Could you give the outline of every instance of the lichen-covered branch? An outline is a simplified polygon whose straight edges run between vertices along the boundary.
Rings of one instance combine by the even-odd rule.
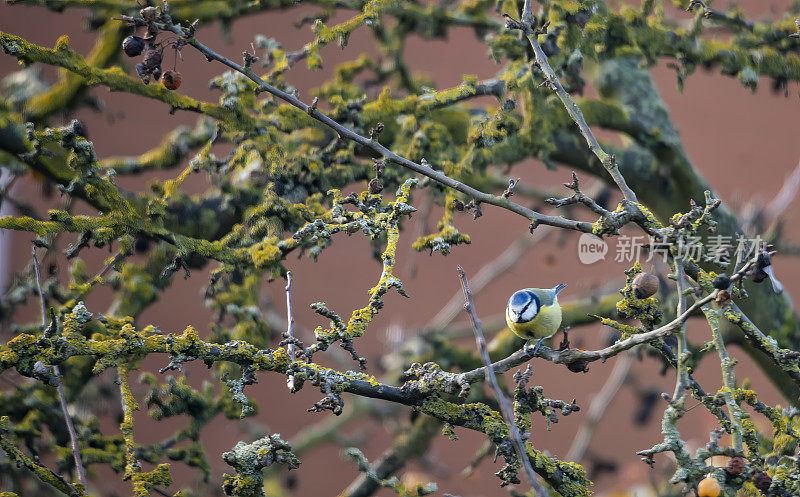
[[[523,466],[537,495],[545,495],[538,478],[564,497],[587,496],[591,485],[582,467],[550,457],[530,437],[539,412],[547,426],[567,414],[582,416],[576,402],[546,398],[542,386],[530,385],[537,361],[548,360],[582,373],[594,361],[620,356],[607,390],[592,404],[586,427],[598,422],[636,351],[656,352],[677,377],[662,418],[663,440],[640,454],[650,463],[660,452],[672,452],[678,466],[670,481],[691,488],[710,477],[732,495],[740,489],[780,496],[797,494],[797,452],[800,410],[766,405],[754,391],[737,385],[726,347],[741,343],[792,404],[800,391],[798,320],[780,284],[757,286],[768,277],[777,283],[771,248],[758,244],[756,256],[723,262],[676,252],[692,239],[709,249],[713,236],[747,232],[755,225],[723,206],[691,163],[645,67],[669,57],[680,85],[698,66],[714,69],[753,89],[767,76],[778,90],[800,79],[797,26],[792,12],[750,22],[737,8],[713,9],[707,2],[676,0],[672,4],[691,11],[666,14],[660,2],[648,0],[634,7],[595,0],[501,3],[485,0],[422,4],[381,0],[313,0],[296,23],[313,29],[296,47],[260,34],[239,61],[200,42],[198,27],[219,19],[226,30],[241,16],[294,8],[292,1],[175,1],[156,6],[113,0],[25,0],[15,2],[58,10],[79,6],[97,36],[91,53],[81,57],[62,36],[53,48],[41,47],[13,34],[0,33],[0,47],[23,65],[44,64],[61,69],[58,82],[49,87],[33,68],[11,75],[0,97],[0,160],[13,180],[29,174],[65,199],[45,216],[33,209],[0,219],[0,228],[30,232],[43,257],[43,282],[23,270],[0,299],[0,326],[9,339],[0,346],[0,374],[13,385],[0,393],[0,446],[7,457],[0,466],[25,493],[33,475],[57,492],[81,496],[88,488],[56,475],[105,465],[132,482],[134,495],[166,494],[171,464],[183,464],[212,480],[211,459],[199,442],[202,430],[221,413],[233,423],[260,409],[250,388],[267,372],[287,378],[292,393],[312,384],[323,396],[307,410],[326,417],[291,444],[258,430],[222,456],[235,472],[224,477],[223,492],[257,497],[281,484],[275,462],[296,469],[298,453],[327,440],[344,443],[346,422],[367,413],[397,418],[395,439],[373,465],[356,449],[348,451],[362,473],[345,492],[364,496],[384,487],[406,497],[428,494],[434,486],[407,484],[393,476],[410,459],[424,456],[440,426],[454,440],[462,428],[485,434],[482,454],[495,446],[501,485],[517,483]],[[472,292],[487,286],[555,228],[612,238],[628,225],[671,247],[664,256],[676,282],[665,295],[637,294],[642,265],[627,270],[619,296],[608,289],[561,304],[565,327],[601,322],[620,334],[614,343],[597,350],[577,350],[565,331],[560,344],[546,342],[529,358],[500,315],[486,318],[477,334],[499,332],[478,354],[458,341],[470,331],[451,323],[457,304],[445,304],[426,330],[400,330],[380,358],[379,377],[347,370],[350,358],[367,368],[360,351],[393,288],[405,296],[397,263],[403,252],[403,226],[415,211],[412,190],[426,196],[426,213],[443,206],[439,223],[420,223],[413,250],[448,255],[474,241],[461,223],[478,220],[488,204],[525,217],[524,235],[473,278]],[[316,259],[336,239],[361,232],[381,265],[365,304],[346,315],[321,302],[312,306],[329,323],[310,333],[293,323],[289,253]],[[165,103],[164,114],[186,109],[202,115],[194,129],[165,130],[163,143],[129,157],[99,157],[83,122],[54,127],[53,118],[99,102],[98,86]],[[486,81],[467,74],[452,88],[439,89],[414,69],[407,40],[446,38],[456,26],[473,30],[500,69]],[[136,322],[179,276],[211,275],[202,297],[214,316],[202,334],[190,327],[173,335]],[[327,45],[345,46],[358,30],[382,56],[354,55],[301,100],[290,68],[301,61],[318,70]],[[143,400],[153,420],[185,418],[185,423],[160,441],[142,445],[134,436],[133,372],[151,356],[163,362],[140,378],[149,387]],[[205,102],[185,94],[177,64],[183,49],[195,49],[226,72],[210,80],[220,103]],[[691,397],[719,423],[706,446],[690,454],[678,428]],[[564,197],[548,185],[519,183],[532,159],[575,170]],[[66,405],[97,406],[118,392],[122,406],[120,432],[104,434],[92,416],[66,414]],[[691,375],[698,361],[721,361],[724,388],[707,393]],[[515,375],[513,411],[502,401],[500,411],[479,383],[491,383],[496,399],[506,400],[494,376],[529,363]],[[52,307],[51,326],[21,323],[26,304],[45,296]],[[713,340],[698,349],[685,333],[687,321],[706,312]],[[282,307],[263,298],[264,281],[287,277],[288,327]],[[150,175],[170,169],[177,171],[139,191],[118,186],[116,175]],[[198,360],[209,367],[212,381],[195,390],[182,373],[184,365]],[[582,97],[588,63],[595,66],[597,97]],[[738,460],[739,468],[712,468],[705,459],[723,454]],[[109,307],[90,311],[83,302],[94,303],[101,287],[111,294]],[[96,268],[81,258],[96,247],[111,250]],[[122,51],[136,67],[138,79],[115,64]],[[623,146],[606,143],[594,134],[599,129],[622,138]],[[595,223],[572,217],[576,206],[587,208]],[[35,458],[40,452],[56,461],[52,472]],[[555,210],[542,213],[528,201],[548,201]],[[193,175],[203,176],[202,191],[188,191]],[[736,435],[733,448],[720,443],[723,432]],[[98,374],[116,369],[117,387]],[[586,177],[599,179],[592,190],[581,188]],[[767,419],[771,432],[745,413]],[[166,72],[165,54],[177,63]],[[511,11],[505,28],[499,13]],[[411,423],[399,416],[412,409]]]

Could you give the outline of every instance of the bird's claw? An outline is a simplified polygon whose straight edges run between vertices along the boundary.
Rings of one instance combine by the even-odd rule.
[[[536,357],[541,346],[543,341],[549,337],[541,337],[532,348],[530,345],[530,341],[526,342],[524,346],[524,351],[530,358]]]

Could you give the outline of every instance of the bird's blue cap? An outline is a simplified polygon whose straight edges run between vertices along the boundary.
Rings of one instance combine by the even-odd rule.
[[[530,302],[532,297],[530,293],[526,291],[516,291],[512,296],[510,300],[510,305],[513,307],[523,307]]]

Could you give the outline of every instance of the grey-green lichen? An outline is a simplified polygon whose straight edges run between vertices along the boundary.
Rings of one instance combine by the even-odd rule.
[[[621,317],[639,320],[643,324],[641,328],[622,323],[606,317],[600,318],[603,323],[616,329],[620,332],[623,339],[635,334],[653,329],[661,320],[663,315],[659,301],[655,295],[644,298],[638,298],[633,288],[633,282],[636,276],[642,272],[641,264],[637,261],[631,269],[625,271],[626,277],[626,283],[624,288],[619,291],[624,297],[616,303],[616,308]]]
[[[498,453],[503,456],[506,464],[497,474],[504,484],[520,483],[517,475],[520,469],[520,465],[509,440],[508,428],[500,413],[481,403],[455,404],[440,398],[432,398],[422,403],[419,407],[420,411],[450,424],[460,426],[484,433],[498,448]],[[559,461],[546,455],[528,443],[526,446],[532,467],[542,478],[563,496],[576,497],[581,496],[586,497],[591,494],[589,487],[592,483],[587,479],[584,469],[577,463]]]
[[[359,471],[365,474],[367,478],[371,480],[381,487],[388,488],[397,493],[398,497],[421,497],[435,492],[439,489],[435,482],[421,483],[417,483],[413,485],[408,485],[396,477],[385,479],[380,478],[371,466],[366,458],[360,450],[354,447],[350,447],[345,450],[346,455],[350,457],[357,463]]]
[[[236,471],[235,475],[223,474],[223,489],[226,495],[241,497],[266,497],[263,488],[263,475],[262,470],[274,464],[280,464],[286,466],[289,470],[298,468],[301,462],[291,451],[291,447],[288,443],[281,439],[279,434],[272,434],[259,439],[249,444],[241,441],[236,444],[232,450],[222,454],[222,459]]]
[[[405,292],[395,272],[402,219],[411,214],[410,181],[415,176],[397,165],[373,161],[363,147],[340,137],[299,109],[255,93],[254,84],[238,73],[227,72],[211,80],[220,103],[205,102],[155,83],[146,85],[115,64],[126,28],[112,16],[139,11],[133,4],[119,0],[23,0],[57,10],[81,5],[99,31],[93,51],[84,58],[71,49],[67,36],[48,49],[7,33],[0,33],[0,47],[24,65],[41,63],[64,69],[49,88],[39,84],[0,98],[0,153],[9,170],[58,187],[63,195],[86,201],[92,213],[79,215],[65,207],[40,216],[34,208],[0,220],[0,227],[36,233],[37,243],[54,249],[62,238],[69,238],[68,256],[75,259],[66,284],[51,276],[42,285],[60,325],[46,331],[12,323],[13,338],[0,347],[0,373],[8,368],[40,381],[0,394],[1,440],[8,456],[60,491],[76,492],[17,448],[35,445],[44,432],[55,434],[59,464],[69,468],[66,433],[52,386],[62,381],[72,399],[87,394],[105,369],[119,369],[124,416],[120,434],[101,434],[96,419],[76,417],[85,465],[107,464],[131,480],[139,496],[170,480],[164,457],[208,472],[207,461],[196,441],[202,428],[219,412],[233,419],[255,407],[243,392],[261,370],[290,375],[319,387],[326,397],[314,407],[342,413],[345,392],[412,405],[445,423],[449,434],[459,425],[484,432],[501,449],[506,465],[499,474],[504,483],[514,481],[519,470],[501,416],[476,399],[450,369],[480,367],[471,349],[431,339],[433,356],[409,358],[421,364],[400,388],[361,372],[339,372],[311,362],[313,354],[338,341],[363,365],[355,348],[392,288]],[[334,75],[311,93],[332,118],[397,153],[465,184],[489,191],[488,171],[536,157],[550,166],[560,162],[594,175],[597,170],[570,118],[529,60],[526,41],[505,28],[492,9],[497,5],[519,18],[518,4],[477,1],[422,4],[377,0],[346,6],[359,9],[337,25],[328,24],[341,6],[325,1],[299,24],[312,24],[311,42],[291,53],[274,40],[256,39],[269,83],[293,95],[289,70],[300,59],[315,69],[323,63],[321,47],[336,42],[343,48],[356,29],[375,36],[382,58],[358,55],[334,70]],[[597,235],[615,235],[625,223],[636,223],[644,232],[677,241],[717,225],[731,235],[738,227],[731,213],[711,217],[714,200],[707,192],[706,205],[672,217],[691,198],[700,199],[708,187],[686,158],[667,113],[640,65],[674,58],[679,85],[698,67],[713,68],[753,89],[769,77],[778,89],[800,79],[793,15],[751,23],[736,8],[708,17],[697,4],[692,22],[673,26],[658,1],[614,8],[597,1],[554,0],[543,4],[537,27],[550,23],[539,39],[570,92],[583,89],[583,65],[599,65],[601,98],[577,100],[589,124],[622,134],[624,146],[615,148],[619,169],[646,204],[624,201],[592,226]],[[295,251],[316,258],[342,233],[366,235],[381,261],[381,275],[368,293],[368,303],[345,320],[324,304],[315,307],[332,325],[319,328],[307,354],[291,364],[283,345],[274,346],[284,325],[259,297],[263,280],[284,276],[287,256]],[[164,112],[187,111],[203,115],[196,129],[176,131],[157,147],[136,157],[101,159],[79,123],[49,128],[49,118],[87,103],[87,89],[96,85],[165,103]],[[792,455],[799,416],[789,408],[765,406],[751,391],[730,381],[721,391],[698,398],[727,431],[741,430],[751,464],[769,472],[776,490],[798,494]],[[468,76],[451,89],[433,89],[429,78],[416,76],[405,60],[405,39],[410,35],[428,39],[446,36],[456,26],[473,29],[502,67],[487,81]],[[169,445],[140,446],[133,438],[132,411],[137,404],[128,385],[130,371],[152,353],[165,358],[164,373],[199,359],[211,368],[220,393],[208,384],[194,391],[181,376],[162,385],[146,374],[146,403],[154,420],[186,414],[189,424],[172,435]],[[136,325],[137,319],[170,285],[176,272],[188,276],[209,262],[214,266],[204,299],[218,317],[206,334],[189,327],[178,335]],[[796,346],[797,317],[785,301],[767,292],[733,289],[733,295],[743,307],[749,302],[780,322],[761,331],[748,321],[751,311],[728,306],[723,317],[740,327],[751,344],[797,383],[797,359],[787,345]],[[426,178],[420,185],[445,212],[435,231],[422,233],[414,248],[445,253],[469,242],[455,206],[472,200]],[[174,19],[220,20],[225,27],[241,15],[291,6],[286,0],[249,1],[175,0],[169,4]],[[629,277],[618,312],[643,324],[639,327],[612,319],[616,296],[591,307],[626,337],[657,326],[661,301],[631,299]],[[528,445],[534,468],[562,495],[587,495],[589,483],[579,466],[551,459]],[[691,484],[710,469],[699,461],[721,448],[685,455],[675,425],[684,406],[675,402],[665,412],[665,450],[674,451],[680,464],[676,479]],[[534,410],[552,419],[553,407],[534,386],[517,394],[517,423],[526,427]],[[30,277],[21,277],[1,302],[2,317],[11,316],[36,290]],[[183,167],[139,193],[119,188],[121,176]],[[745,415],[734,424],[722,408],[745,403],[772,422],[773,436],[760,433]],[[109,270],[93,277],[79,257],[93,245],[117,248],[105,263]],[[368,191],[347,196],[342,190],[365,184],[383,166],[378,179],[386,190],[403,187],[394,202]],[[249,464],[229,480],[231,493],[257,492]],[[115,292],[107,312],[85,308],[96,288],[106,284]],[[203,175],[209,188],[192,196],[181,190],[192,175]],[[699,291],[710,294],[714,272],[699,268],[694,274]],[[730,37],[710,37],[704,29],[712,24],[728,29]],[[463,392],[473,396],[465,405],[448,396]],[[228,156],[217,156],[216,143],[231,147]],[[156,464],[154,472],[142,472],[138,461]],[[489,95],[492,103],[481,107],[474,98]],[[56,364],[64,369],[62,380],[52,373]],[[396,487],[400,494],[425,490]]]

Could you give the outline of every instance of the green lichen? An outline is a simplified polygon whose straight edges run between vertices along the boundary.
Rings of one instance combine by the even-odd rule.
[[[641,266],[637,260],[631,269],[625,271],[626,277],[626,285],[620,292],[624,298],[616,303],[617,310],[622,317],[634,319],[638,319],[642,324],[643,329],[638,328],[616,322],[608,318],[602,318],[604,324],[611,326],[619,330],[622,334],[622,338],[626,338],[632,334],[640,333],[654,328],[661,320],[663,316],[663,312],[660,307],[659,300],[655,295],[641,299],[636,296],[633,287],[633,282],[637,274],[643,273]]]
[[[302,58],[312,69],[322,65],[325,46],[337,41],[342,48],[357,29],[374,36],[381,56],[357,56],[311,93],[329,116],[370,140],[358,144],[342,138],[304,111],[255,92],[255,83],[238,72],[227,72],[211,79],[220,103],[204,102],[154,83],[147,86],[116,65],[121,38],[130,32],[117,16],[137,13],[139,7],[119,0],[25,0],[54,10],[82,6],[99,35],[90,55],[81,57],[62,36],[52,49],[0,32],[0,47],[24,65],[43,63],[62,69],[53,86],[33,85],[0,100],[0,140],[3,163],[16,175],[31,173],[69,198],[68,206],[39,216],[34,207],[0,220],[0,227],[35,233],[39,244],[54,247],[66,238],[71,258],[94,246],[112,247],[105,274],[95,276],[88,263],[75,262],[63,284],[56,276],[42,283],[59,325],[43,333],[37,324],[8,326],[13,336],[0,347],[0,372],[10,369],[35,380],[0,394],[3,449],[14,462],[61,491],[65,483],[15,448],[40,447],[43,434],[61,437],[55,450],[61,469],[72,465],[52,381],[63,381],[69,399],[97,401],[92,389],[105,369],[118,368],[124,411],[120,434],[103,435],[92,416],[75,416],[84,465],[106,464],[132,481],[137,496],[170,482],[164,458],[185,463],[208,475],[209,465],[196,441],[202,428],[221,412],[233,420],[253,409],[243,390],[264,370],[318,385],[326,396],[318,405],[342,413],[344,392],[389,399],[414,406],[446,424],[480,430],[499,446],[508,447],[508,429],[499,414],[480,401],[458,405],[451,396],[463,388],[452,369],[466,370],[481,366],[471,349],[437,337],[424,342],[430,347],[402,358],[403,364],[428,362],[399,388],[365,373],[341,372],[312,363],[313,354],[338,341],[363,365],[354,345],[372,323],[390,289],[404,290],[395,273],[403,218],[412,213],[409,179],[416,176],[392,161],[374,161],[367,145],[373,143],[487,193],[498,187],[486,178],[500,166],[512,167],[532,157],[595,174],[599,171],[564,106],[542,81],[540,67],[531,64],[526,40],[504,26],[493,9],[499,4],[483,0],[422,4],[378,0],[363,2],[337,26],[327,24],[343,7],[326,2],[299,22],[312,25],[313,39],[296,53],[265,37],[255,40],[270,84],[294,96],[285,71]],[[721,209],[711,216],[712,197],[706,193],[706,207],[669,217],[690,198],[700,198],[707,186],[685,156],[675,129],[641,66],[672,58],[680,86],[698,66],[720,71],[752,89],[768,78],[780,89],[800,78],[793,15],[749,24],[737,8],[713,15],[694,5],[694,20],[678,27],[668,21],[659,3],[614,7],[595,1],[554,0],[543,5],[537,27],[548,21],[548,31],[535,38],[546,48],[558,76],[574,95],[584,87],[583,65],[598,67],[600,99],[577,99],[587,122],[622,135],[622,146],[602,146],[617,154],[618,169],[647,206],[626,200],[590,227],[597,235],[618,235],[622,226],[634,222],[646,233],[681,241],[707,227],[740,232],[734,216]],[[262,280],[283,277],[291,253],[317,258],[338,237],[363,232],[381,261],[381,273],[364,306],[343,319],[324,304],[314,306],[332,325],[316,328],[316,341],[292,362],[279,339],[286,325],[262,299]],[[80,124],[48,128],[49,119],[87,103],[87,90],[96,85],[165,103],[164,112],[184,110],[204,115],[196,129],[172,132],[159,146],[136,157],[100,159]],[[735,360],[721,359],[727,383],[719,392],[697,398],[725,430],[740,432],[750,463],[771,473],[776,493],[798,494],[793,463],[798,417],[792,410],[763,405],[753,392],[730,381]],[[742,310],[729,305],[722,316],[741,328],[753,349],[765,352],[771,368],[797,383],[796,339],[797,318],[786,300],[752,289],[732,292]],[[440,90],[406,64],[406,38],[444,38],[455,26],[473,29],[502,67],[488,80],[465,75],[455,87]],[[181,376],[160,386],[153,376],[145,376],[147,405],[154,420],[185,415],[187,421],[168,441],[182,446],[140,445],[134,439],[129,371],[151,355],[165,359],[165,372],[199,359],[209,366],[216,382],[194,391]],[[207,330],[170,333],[135,324],[178,274],[194,275],[205,265],[212,276],[203,298],[217,317]],[[474,200],[427,178],[420,185],[445,211],[435,233],[425,233],[413,247],[446,253],[471,239],[455,229],[454,201]],[[289,1],[172,1],[172,19],[220,20],[225,28],[238,16],[292,6]],[[659,322],[662,303],[654,298],[634,300],[629,293],[633,268],[617,308],[623,317],[641,320],[641,327],[610,319],[617,299],[604,299],[590,310],[627,337],[654,328]],[[693,458],[684,449],[675,426],[685,406],[676,400],[665,411],[663,451],[674,452],[679,468],[673,479],[691,485],[710,470],[701,457],[721,449],[700,449]],[[534,467],[560,495],[587,495],[589,483],[579,466],[554,460],[527,445]],[[534,411],[551,420],[555,407],[535,387],[516,394],[516,423],[527,429]],[[262,475],[248,473],[260,462],[251,460],[225,482],[231,493],[259,495]],[[167,171],[144,192],[119,188],[120,176],[175,168],[201,146],[183,170]],[[19,277],[0,306],[4,318],[37,294],[30,276]],[[341,191],[377,178],[386,190],[403,187],[395,202],[367,192],[347,196]],[[764,435],[738,406],[746,404],[772,422],[773,434]],[[86,308],[101,285],[111,289],[113,302],[108,310]],[[501,481],[515,482],[521,465],[507,449]],[[714,272],[698,269],[695,280],[700,292],[710,293]],[[193,174],[203,178],[208,189],[192,196],[182,191]],[[420,495],[427,490],[377,479],[400,495]],[[746,319],[754,310],[772,320],[763,333]],[[710,36],[704,31],[711,23],[725,28],[729,36]],[[519,4],[505,1],[500,7],[517,19]],[[586,313],[569,320],[565,303],[565,322],[587,322]],[[734,492],[741,482],[726,479],[727,491]],[[495,205],[511,210],[511,201],[501,198]],[[365,458],[357,460],[366,474],[371,469]],[[718,328],[720,315],[711,315],[708,323]],[[144,473],[139,465],[147,462],[157,469]],[[62,380],[52,374],[56,364],[62,368]],[[513,353],[509,339],[499,350]],[[218,143],[231,152],[218,157]],[[513,199],[525,206],[523,190]],[[227,454],[253,448],[245,443]],[[722,406],[739,414],[730,420]]]
[[[289,470],[298,468],[301,462],[291,451],[291,447],[288,443],[281,439],[279,433],[263,437],[249,444],[239,441],[232,450],[222,454],[223,461],[235,469],[236,475],[223,474],[223,482],[222,487],[226,495],[241,497],[266,497],[263,488],[263,469],[276,464],[285,465]]]

